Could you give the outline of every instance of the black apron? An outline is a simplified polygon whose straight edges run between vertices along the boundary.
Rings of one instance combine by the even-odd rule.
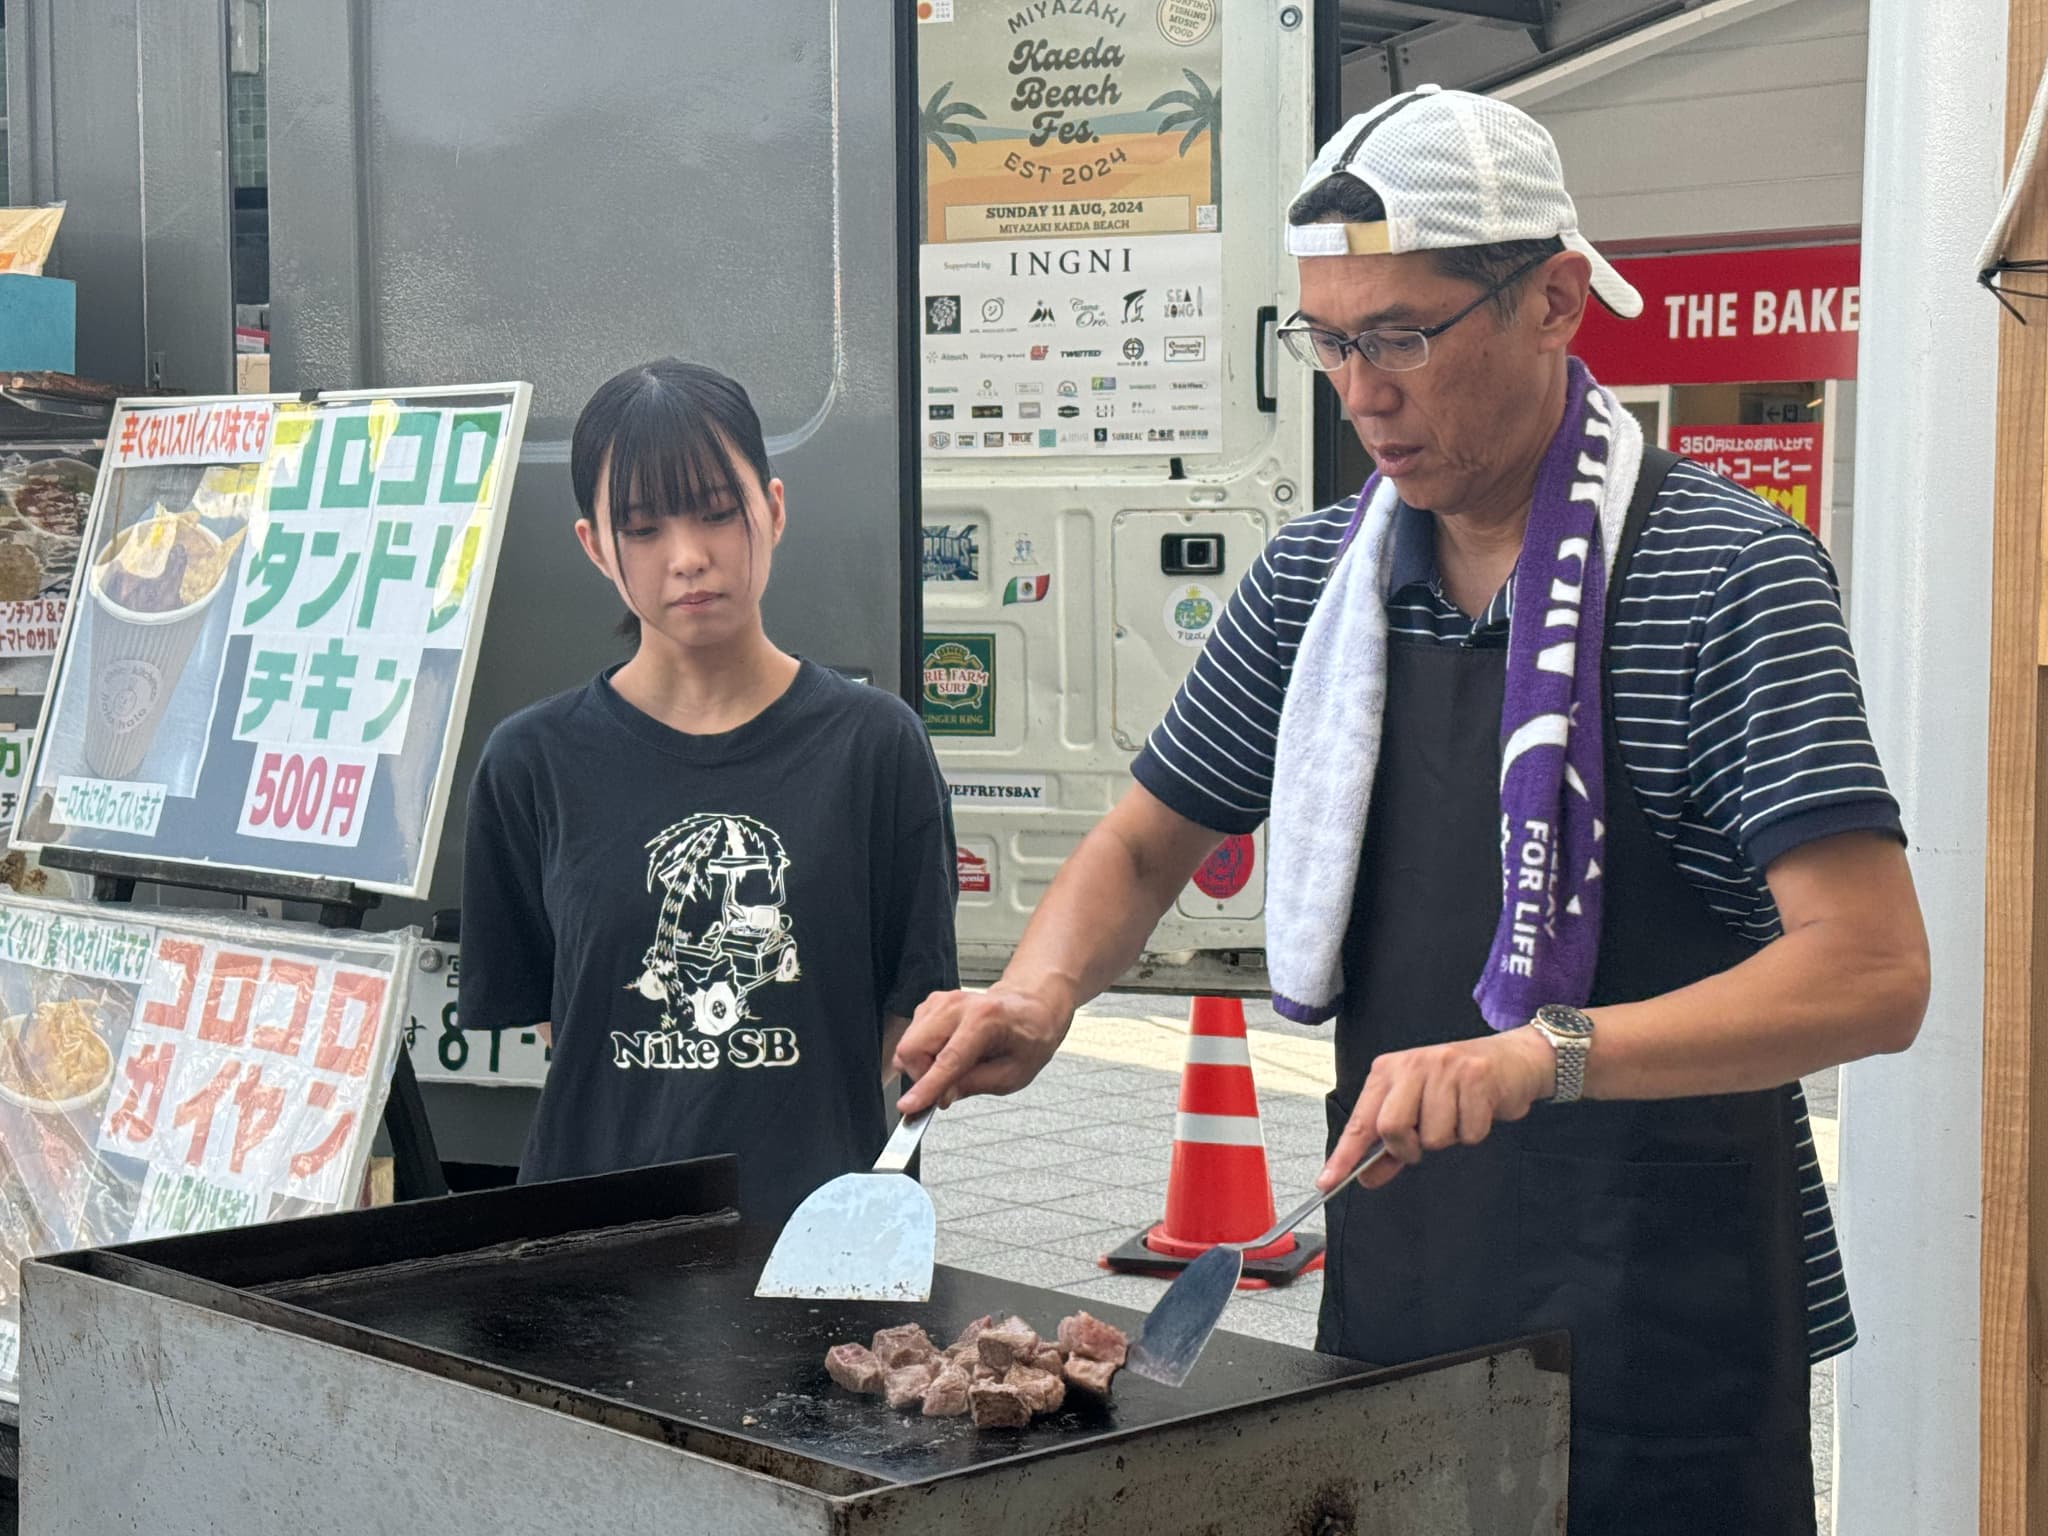
[[[1801,1200],[1791,1092],[1772,1091],[1679,1100],[1536,1105],[1524,1121],[1499,1125],[1481,1146],[1433,1153],[1381,1190],[1351,1192],[1328,1206],[1329,1256],[1318,1349],[1388,1365],[1557,1328],[1572,1334],[1572,1430],[1568,1530],[1575,1536],[1773,1536],[1814,1532]],[[1471,992],[1489,953],[1501,906],[1498,784],[1506,650],[1392,640],[1381,752],[1344,956],[1344,1003],[1336,1028],[1336,1087],[1327,1109],[1333,1147],[1376,1054],[1488,1034]],[[1610,679],[1608,686],[1603,930],[1591,1003],[1614,1004],[1656,996],[1732,967],[1755,952],[1703,904],[1641,812],[1615,745]],[[1673,456],[1648,452],[1610,584],[1609,627],[1645,514]]]

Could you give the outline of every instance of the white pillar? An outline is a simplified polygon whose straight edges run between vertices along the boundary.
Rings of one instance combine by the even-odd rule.
[[[2006,0],[1870,0],[1852,629],[1879,751],[1901,804],[1933,950],[1933,1004],[1912,1051],[1851,1066],[1844,1080],[1841,1135],[1842,1243],[1862,1342],[1843,1360],[1837,1390],[1836,1528],[1846,1536],[1955,1536],[1978,1529],[1980,1156],[1986,786],[1997,303],[1974,283],[1975,255],[1996,210],[2004,157]]]

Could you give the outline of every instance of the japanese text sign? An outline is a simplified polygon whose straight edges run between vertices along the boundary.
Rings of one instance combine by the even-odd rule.
[[[1856,377],[1861,308],[1859,246],[1851,244],[1620,260],[1615,265],[1643,296],[1644,312],[1634,320],[1621,320],[1592,300],[1573,348],[1600,382],[1612,386],[1815,381]]]
[[[116,413],[109,462],[85,544],[92,555],[59,662],[15,840],[353,883],[370,890],[417,895],[430,872],[531,391],[522,385],[255,401],[265,413],[253,460],[236,462],[252,440],[204,414],[222,402],[194,402],[203,424],[182,429],[133,423],[162,409]],[[168,456],[195,442],[221,451],[189,462]]]
[[[24,731],[0,731],[0,826],[11,825],[18,811],[27,757],[33,741],[32,733]]]
[[[138,921],[97,909],[0,896],[0,1334],[15,1327],[18,1263],[36,1254],[337,1209],[356,1203],[401,1038],[403,993],[416,949],[413,935],[349,936],[174,914]],[[0,1395],[12,1395],[10,1373],[0,1368]]]
[[[350,1144],[361,1113],[371,1056],[390,985],[388,976],[205,940],[163,935],[156,944],[138,1019],[131,1027],[99,1136],[100,1147],[221,1185],[322,1202],[335,1201],[347,1164],[337,1159]]]
[[[110,440],[108,469],[154,464],[215,464],[262,461],[268,449],[275,417],[275,405],[264,399],[229,399],[166,407],[132,409],[124,413]]]
[[[1739,426],[1690,426],[1674,429],[1674,450],[1765,499],[1818,535],[1823,491],[1823,428],[1818,422]]]

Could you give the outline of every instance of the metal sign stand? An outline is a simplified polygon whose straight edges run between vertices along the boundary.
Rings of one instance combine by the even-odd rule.
[[[318,927],[331,930],[361,931],[365,914],[382,898],[343,881],[242,871],[212,870],[176,862],[135,858],[93,851],[47,847],[39,855],[44,867],[91,876],[95,902],[131,905],[139,883],[224,894],[241,898],[305,902],[319,907]],[[449,1189],[407,1049],[398,1050],[393,1077],[383,1124],[392,1146],[395,1199],[407,1200],[446,1195]]]

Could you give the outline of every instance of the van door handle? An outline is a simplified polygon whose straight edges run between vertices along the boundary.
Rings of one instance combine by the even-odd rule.
[[[1272,373],[1277,371],[1277,338],[1278,316],[1277,306],[1267,304],[1257,311],[1255,382],[1257,409],[1263,413],[1272,414],[1277,412],[1278,399],[1268,386]]]

